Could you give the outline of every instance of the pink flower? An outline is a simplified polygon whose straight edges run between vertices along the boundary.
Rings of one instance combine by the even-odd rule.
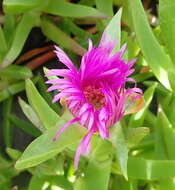
[[[91,40],[89,40],[89,47],[87,53],[84,54],[82,58],[80,68],[77,70],[69,58],[59,47],[54,47],[56,48],[55,52],[60,61],[64,63],[67,67],[67,69],[51,69],[46,76],[58,76],[62,78],[48,80],[47,84],[54,84],[47,91],[57,90],[58,94],[53,98],[53,103],[63,98],[66,100],[68,108],[74,117],[74,119],[65,124],[57,133],[54,138],[55,141],[61,133],[69,126],[74,123],[77,122],[88,130],[87,134],[83,138],[76,152],[74,163],[76,170],[77,168],[80,155],[88,152],[91,137],[94,133],[98,132],[103,139],[109,138],[109,128],[112,126],[123,117],[128,106],[141,96],[142,92],[139,88],[137,88],[134,80],[128,76],[135,72],[132,67],[136,59],[134,59],[127,62],[121,58],[124,53],[126,48],[126,44],[116,53],[112,54],[112,51],[116,43],[105,43],[104,35],[98,47],[93,47]],[[135,87],[127,89],[125,87],[127,82],[133,82]]]

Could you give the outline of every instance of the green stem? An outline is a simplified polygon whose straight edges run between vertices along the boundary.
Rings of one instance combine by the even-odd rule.
[[[3,102],[3,133],[4,141],[6,146],[11,147],[12,145],[12,127],[11,129],[9,118],[8,118],[11,112],[12,104],[13,100],[13,96],[10,96],[8,99]]]

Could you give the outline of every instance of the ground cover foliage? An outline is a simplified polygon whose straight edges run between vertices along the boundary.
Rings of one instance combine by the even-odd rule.
[[[175,101],[174,91],[175,87],[175,53],[174,49],[175,41],[174,33],[175,29],[174,19],[175,15],[174,9],[175,5],[172,0],[162,0],[156,1],[146,0],[142,1],[138,0],[81,0],[77,1],[55,0],[3,0],[0,15],[0,130],[0,190],[34,190],[98,190],[175,190],[175,173],[175,119],[175,113],[174,109]],[[106,140],[100,138],[98,134],[92,135],[91,150],[89,156],[81,156],[78,169],[74,171],[73,160],[78,144],[86,133],[86,129],[74,124],[65,130],[57,141],[51,141],[54,135],[72,116],[66,108],[58,103],[52,104],[53,93],[48,93],[45,76],[49,69],[58,68],[64,68],[63,64],[59,62],[53,50],[55,44],[62,48],[69,56],[78,69],[81,57],[87,50],[89,38],[97,46],[106,27],[109,35],[118,42],[115,48],[116,52],[126,42],[127,50],[124,55],[125,60],[136,58],[135,71],[132,77],[137,81],[137,86],[143,90],[144,101],[132,106],[137,112],[125,116],[110,129],[110,138]]]

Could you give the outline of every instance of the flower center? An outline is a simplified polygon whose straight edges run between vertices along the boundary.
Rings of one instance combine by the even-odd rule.
[[[103,93],[102,93],[100,88],[95,86],[96,85],[89,85],[85,87],[84,90],[84,94],[87,101],[95,107],[96,110],[97,108],[97,110],[101,108],[105,105],[105,97]]]

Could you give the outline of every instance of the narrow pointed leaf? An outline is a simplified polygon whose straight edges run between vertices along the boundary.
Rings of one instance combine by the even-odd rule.
[[[126,140],[128,147],[130,148],[137,145],[143,138],[149,134],[149,128],[143,127],[139,127],[137,128],[129,128],[127,133]]]
[[[84,183],[85,190],[96,190],[97,188],[97,187],[101,190],[107,190],[108,188],[110,174],[111,168],[111,159],[108,159],[102,162],[97,162],[94,160],[89,162],[87,169],[85,170]]]
[[[39,17],[37,17],[37,15],[31,13],[27,13],[22,16],[22,17],[16,28],[14,36],[13,41],[10,48],[5,57],[2,64],[2,67],[6,67],[12,63],[18,56],[22,50],[23,47],[25,42],[26,41],[29,34],[32,28],[38,21]]]
[[[129,158],[128,163],[128,176],[134,179],[153,180],[164,178],[166,179],[171,177],[175,177],[175,161],[173,160],[148,160],[141,158]]]
[[[103,0],[96,0],[96,5],[99,10],[108,16],[111,17],[113,16],[113,0],[107,0],[109,1]]]
[[[109,23],[105,29],[103,35],[104,33],[104,39],[103,44],[109,44],[109,42],[113,43],[116,42],[116,44],[113,50],[113,54],[114,53],[120,49],[121,33],[121,21],[122,9],[120,9],[114,16]]]
[[[39,119],[39,118],[35,112],[32,107],[23,100],[22,100],[20,97],[18,101],[20,106],[22,110],[25,115],[31,122],[32,123],[41,131],[44,131],[44,129],[40,120]]]
[[[160,45],[152,32],[146,17],[146,15],[143,8],[140,0],[135,0],[133,1],[128,1],[130,7],[132,18],[137,39],[144,56],[152,70],[155,75],[158,79],[166,88],[171,90],[174,86],[172,82],[170,85],[169,77],[175,70],[174,66],[169,58],[163,49]]]
[[[167,153],[167,158],[170,159],[175,159],[175,153],[174,149],[175,145],[175,131],[172,125],[169,121],[162,109],[163,108],[159,107],[158,118],[158,122],[157,124],[161,131],[161,133],[164,143],[165,147],[164,145],[165,152]]]
[[[83,17],[100,18],[104,18],[105,16],[105,15],[96,9],[91,7],[86,6],[72,3],[70,3],[64,0],[61,1],[53,0],[51,1],[50,1],[48,5],[44,10],[47,12],[52,14],[61,16],[66,17],[75,17],[79,18]]]
[[[37,114],[40,120],[44,126],[45,128],[49,128],[53,126],[55,126],[56,123],[59,119],[59,115],[53,111],[43,98],[39,93],[34,85],[30,79],[26,80],[26,91],[28,99],[30,104],[33,108]]]
[[[175,6],[174,1],[170,0],[159,0],[159,12],[160,24],[161,34],[164,41],[172,59],[175,65],[175,53],[174,49],[175,43],[175,20],[172,18],[175,18],[175,10],[174,12]]]
[[[17,65],[10,65],[9,67],[5,68],[2,70],[0,70],[0,77],[6,80],[15,80],[26,79],[32,77],[32,73],[31,70],[26,67]]]
[[[52,127],[49,129],[42,135],[33,141],[27,148],[24,152],[21,157],[17,162],[15,166],[18,169],[23,169],[35,166],[53,157],[70,145],[79,142],[82,137],[85,133],[85,130],[76,126],[71,126],[68,128],[60,135],[59,140],[53,142],[53,138],[57,131],[63,126],[65,121],[61,120],[57,123],[57,127]]]
[[[41,133],[41,132],[34,127],[36,126],[34,126],[30,123],[27,122],[23,120],[18,118],[18,117],[13,114],[12,113],[9,117],[10,121],[18,128],[30,135],[35,136],[33,137],[37,137],[42,134]]]
[[[6,52],[7,48],[7,43],[5,38],[4,33],[1,27],[0,28],[0,43],[1,41],[0,49],[0,53]]]
[[[5,13],[16,13],[14,14],[19,13],[17,14],[22,13],[23,13],[27,11],[31,10],[42,5],[43,5],[43,3],[47,1],[43,0],[45,1],[41,0],[4,0],[3,2],[3,6]]]
[[[46,19],[42,19],[41,26],[43,33],[51,40],[59,45],[70,50],[79,55],[83,55],[86,51],[84,48],[79,45],[76,41],[72,39],[66,34],[62,31],[54,24],[50,21]]]
[[[124,134],[123,130],[120,124],[115,124],[117,125],[114,125],[111,131],[111,138],[110,136],[113,145],[115,149],[116,157],[118,159],[120,167],[122,173],[126,179],[128,178],[127,171],[128,154],[128,150],[129,152],[127,145]]]

